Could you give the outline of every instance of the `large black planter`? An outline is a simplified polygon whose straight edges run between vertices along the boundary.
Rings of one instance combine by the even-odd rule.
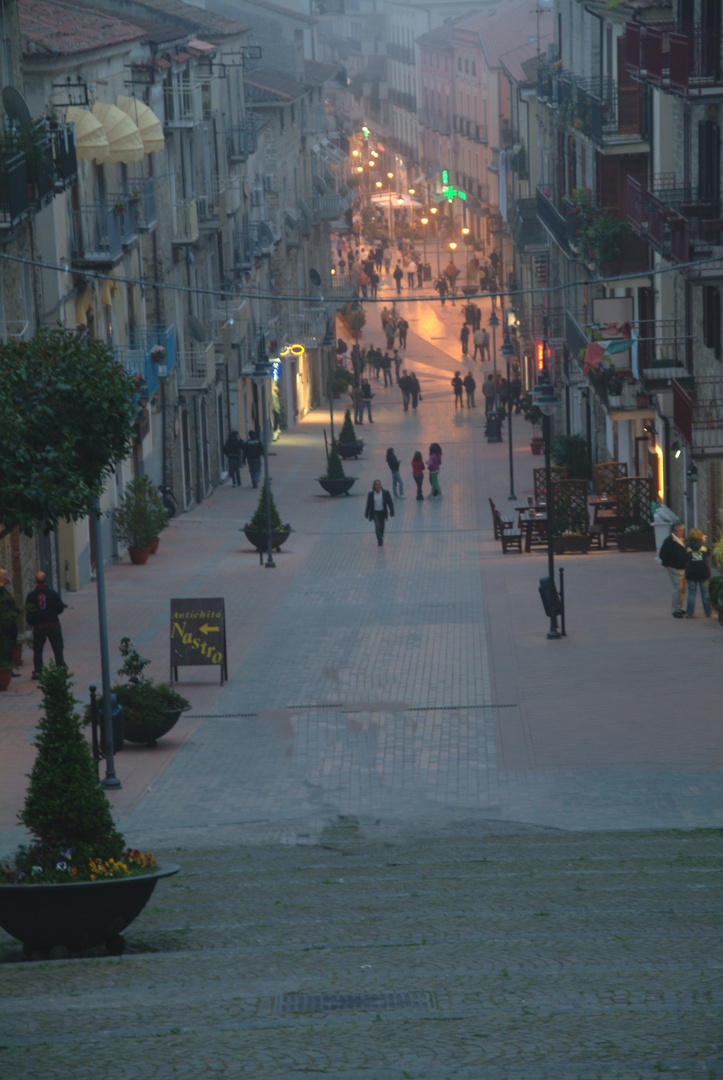
[[[318,481],[324,490],[333,497],[343,494],[348,496],[350,490],[357,477],[345,477],[337,479],[331,479],[320,477]]]
[[[247,539],[256,550],[262,552],[267,550],[268,538],[267,531],[250,528],[244,528],[244,533]],[[292,530],[272,530],[272,549],[278,552],[280,548],[288,538]]]
[[[123,717],[123,735],[125,741],[155,746],[158,739],[168,733],[178,721],[184,709],[166,709],[162,723],[150,723],[141,718],[136,717],[124,712]]]
[[[357,459],[359,454],[363,453],[364,444],[364,440],[358,440],[354,443],[347,443],[337,442],[337,448],[341,458],[347,460],[352,458]]]
[[[178,873],[180,866],[173,864],[159,864],[159,869],[152,874],[121,879],[61,884],[17,885],[0,885],[0,926],[12,937],[21,942],[26,956],[36,954],[39,958],[50,949],[63,948],[71,952],[79,952],[103,944],[115,956],[123,952],[124,944],[120,934],[140,913],[150,898],[159,879]]]

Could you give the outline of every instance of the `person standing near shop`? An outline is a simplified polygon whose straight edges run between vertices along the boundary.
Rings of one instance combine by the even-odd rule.
[[[372,489],[368,495],[365,511],[366,519],[374,522],[378,546],[383,546],[385,526],[387,518],[394,516],[394,505],[390,493],[382,487],[381,481],[377,479],[373,483]]]
[[[66,607],[59,594],[48,585],[46,574],[39,570],[35,576],[36,587],[27,595],[25,603],[26,611],[26,621],[33,631],[33,679],[38,679],[43,669],[43,653],[46,640],[50,642],[56,665],[60,667],[67,667],[64,658],[64,642],[59,617]]]
[[[485,401],[485,413],[487,414],[494,411],[496,392],[497,392],[493,374],[489,373],[482,386],[482,390]]]
[[[464,388],[464,384],[459,372],[457,371],[451,381],[451,384],[453,388],[455,400],[455,410],[464,408],[462,399]]]
[[[364,406],[366,406],[368,413],[368,419],[370,423],[374,422],[372,418],[372,408],[371,404],[373,395],[370,383],[366,378],[363,378],[361,387],[362,395],[362,417]]]
[[[417,265],[413,258],[412,257],[407,265],[408,288],[412,289],[416,287],[416,283]]]
[[[415,372],[411,372],[409,376],[410,380],[410,392],[413,411],[416,413],[418,402],[422,400],[421,388]]]
[[[263,446],[260,440],[258,439],[255,430],[250,430],[248,439],[245,444],[244,449],[246,459],[248,466],[253,488],[257,488],[261,471],[261,460],[263,453]]]
[[[671,527],[670,533],[661,546],[659,553],[660,562],[667,570],[671,586],[671,604],[673,617],[684,618],[684,609],[686,550],[684,538],[684,527],[682,523],[677,523]]]
[[[229,472],[232,482],[232,487],[241,486],[241,478],[240,471],[244,458],[244,442],[240,437],[238,431],[233,431],[225,441],[223,449],[228,460]]]
[[[688,531],[686,546],[686,560],[684,572],[687,583],[687,600],[685,618],[694,618],[696,586],[700,588],[701,598],[706,618],[711,615],[711,607],[708,595],[708,580],[710,576],[710,570],[707,559],[709,553],[705,543],[705,535],[697,527]]]

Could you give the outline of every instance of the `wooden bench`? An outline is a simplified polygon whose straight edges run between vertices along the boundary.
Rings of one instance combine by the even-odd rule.
[[[522,554],[523,530],[514,526],[513,522],[511,527],[502,529],[500,537],[502,545],[503,554],[506,554],[509,546],[516,546],[519,552]]]
[[[499,513],[492,499],[488,498],[493,518],[494,539],[499,541],[501,529],[499,518]]]

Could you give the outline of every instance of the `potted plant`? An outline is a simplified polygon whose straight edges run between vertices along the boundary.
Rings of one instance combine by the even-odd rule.
[[[338,451],[337,442],[333,438],[328,458],[327,471],[318,481],[324,490],[333,497],[343,494],[348,496],[351,488],[356,479],[355,477],[347,477],[344,471],[341,459]]]
[[[168,733],[177,722],[182,712],[190,707],[190,703],[176,691],[164,683],[157,683],[142,673],[151,661],[139,655],[128,637],[123,637],[118,650],[125,660],[118,670],[118,675],[128,679],[127,683],[114,684],[111,689],[122,709],[123,738],[127,741],[155,746],[159,738]],[[90,722],[89,709],[85,717],[86,723]],[[102,700],[98,706],[102,710]]]
[[[129,205],[134,207],[138,205],[140,201],[140,193],[138,189],[134,188],[131,192],[128,199]]]
[[[539,407],[531,404],[523,412],[524,419],[532,424],[533,432],[530,444],[532,454],[538,456],[544,451],[544,441],[543,437],[539,435],[539,427],[542,420],[542,413]]]
[[[339,310],[339,317],[349,333],[353,335],[360,334],[366,322],[366,315],[361,305],[354,309],[352,302],[348,302]]]
[[[332,375],[332,391],[333,397],[337,399],[353,385],[354,381],[354,375],[350,371],[343,367],[336,367]]]
[[[160,365],[166,363],[167,351],[164,345],[156,344],[151,347],[150,356],[152,362]]]
[[[168,524],[168,520],[161,500],[149,476],[133,477],[127,486],[119,505],[112,513],[119,541],[127,546],[132,563],[141,565],[146,562],[150,553],[150,546]]]
[[[257,551],[262,552],[267,550],[268,540],[266,485],[266,480],[260,493],[256,511],[250,521],[244,525],[243,530],[246,537]],[[276,506],[272,492],[270,492],[270,510],[272,545],[273,549],[278,551],[292,531],[291,526],[282,522]]]
[[[114,205],[114,211],[116,215],[121,216],[125,214],[127,207],[126,202],[122,199],[118,198]]]
[[[72,678],[66,669],[50,664],[40,677],[43,700],[36,741],[37,755],[31,772],[23,810],[17,815],[34,837],[28,846],[21,846],[11,861],[0,866],[0,925],[21,943],[27,958],[63,957],[105,943],[109,952],[119,956],[125,947],[120,932],[141,912],[160,878],[178,873],[178,865],[159,866],[152,855],[125,848],[125,840],[115,826],[110,805],[100,785],[72,694]]]
[[[337,447],[340,457],[345,460],[352,458],[357,459],[359,454],[363,452],[364,445],[364,441],[357,438],[351,417],[351,412],[348,408],[345,412],[344,421],[338,438]]]

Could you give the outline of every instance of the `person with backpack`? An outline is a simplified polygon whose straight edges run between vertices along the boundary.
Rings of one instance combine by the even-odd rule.
[[[232,482],[232,487],[241,486],[241,478],[240,471],[241,467],[244,462],[244,442],[240,437],[238,431],[232,431],[224,443],[223,450],[228,459],[228,467]]]
[[[706,618],[710,616],[712,611],[708,593],[707,583],[710,576],[710,569],[707,559],[709,552],[705,544],[705,535],[697,527],[688,531],[686,547],[685,577],[687,581],[687,600],[685,618],[694,618],[696,586],[700,588],[701,598]]]
[[[263,446],[260,440],[258,439],[255,431],[251,430],[247,441],[244,448],[246,460],[248,465],[253,488],[257,488],[261,471],[261,460],[263,453]]]

